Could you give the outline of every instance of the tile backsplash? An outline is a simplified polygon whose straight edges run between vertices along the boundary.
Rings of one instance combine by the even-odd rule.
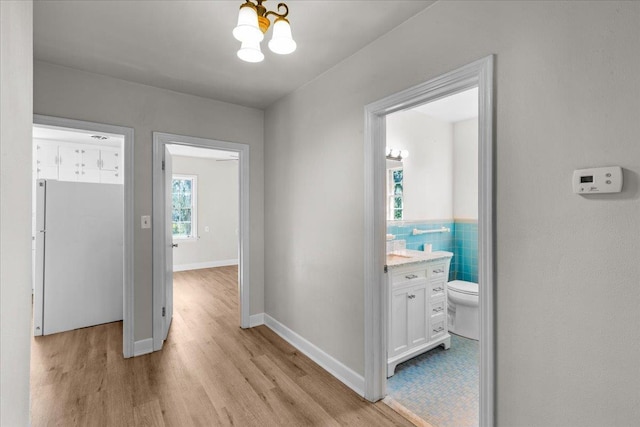
[[[394,235],[396,240],[400,239],[406,241],[406,248],[414,250],[424,250],[425,245],[432,244],[432,251],[448,251],[454,254],[451,264],[449,280],[463,280],[477,283],[478,277],[478,265],[477,258],[478,252],[477,221],[465,220],[406,222],[395,221],[388,223],[387,233]],[[438,230],[443,227],[448,228],[451,232],[442,232],[413,235],[413,229],[426,230]]]

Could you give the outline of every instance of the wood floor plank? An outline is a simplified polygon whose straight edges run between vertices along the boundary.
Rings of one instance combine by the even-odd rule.
[[[32,426],[247,426],[410,426],[410,422],[384,404],[367,402],[265,326],[242,330],[239,326],[237,266],[174,273],[174,316],[169,334],[162,351],[130,359],[122,358],[122,326],[119,322],[71,331],[33,339],[31,368]]]

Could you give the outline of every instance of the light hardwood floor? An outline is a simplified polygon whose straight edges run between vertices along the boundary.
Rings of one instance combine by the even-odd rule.
[[[408,426],[413,425],[382,402],[368,403],[264,326],[243,330],[238,327],[237,284],[237,267],[224,267],[176,273],[174,277],[174,318],[168,339],[162,351],[130,359],[122,358],[122,324],[118,322],[33,339],[31,366],[32,424],[36,426],[54,425],[67,426],[143,426],[210,426],[223,425],[246,426],[384,426],[391,425]]]

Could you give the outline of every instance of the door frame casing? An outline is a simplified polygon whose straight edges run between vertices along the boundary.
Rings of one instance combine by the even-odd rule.
[[[153,132],[153,157],[152,161],[153,179],[152,183],[153,213],[152,221],[153,231],[153,350],[157,351],[163,348],[163,330],[162,309],[164,302],[163,295],[165,279],[164,267],[167,247],[163,244],[165,237],[164,190],[162,165],[165,145],[181,145],[209,149],[215,149],[229,151],[238,153],[239,162],[239,282],[240,328],[250,328],[250,244],[249,181],[250,161],[249,154],[250,148],[248,144],[238,143],[159,132]]]
[[[110,133],[124,136],[123,157],[124,180],[123,221],[124,232],[123,241],[123,357],[128,358],[134,356],[134,233],[134,148],[134,129],[127,127],[42,115],[34,114],[32,124],[73,129],[85,131]]]
[[[480,335],[480,426],[487,427],[494,425],[495,400],[494,385],[495,381],[494,298],[494,202],[493,198],[494,178],[493,158],[494,132],[494,92],[493,71],[494,55],[491,55],[438,77],[365,106],[364,152],[365,156],[365,228],[364,250],[365,280],[365,397],[372,402],[385,397],[386,390],[387,320],[387,288],[384,270],[386,252],[385,237],[386,231],[385,192],[385,175],[386,115],[411,108],[478,86],[479,106],[478,126],[479,130],[478,230]]]

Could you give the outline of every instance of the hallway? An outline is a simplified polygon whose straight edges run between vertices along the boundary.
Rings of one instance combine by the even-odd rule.
[[[32,339],[31,379],[32,425],[87,426],[91,425],[122,426],[132,425],[169,426],[213,425],[266,426],[356,425],[369,426],[396,425],[407,426],[411,424],[383,403],[368,403],[264,326],[243,330],[238,327],[237,267],[223,267],[174,273],[174,318],[168,339],[162,351],[130,359],[122,358],[122,323],[118,322]]]

